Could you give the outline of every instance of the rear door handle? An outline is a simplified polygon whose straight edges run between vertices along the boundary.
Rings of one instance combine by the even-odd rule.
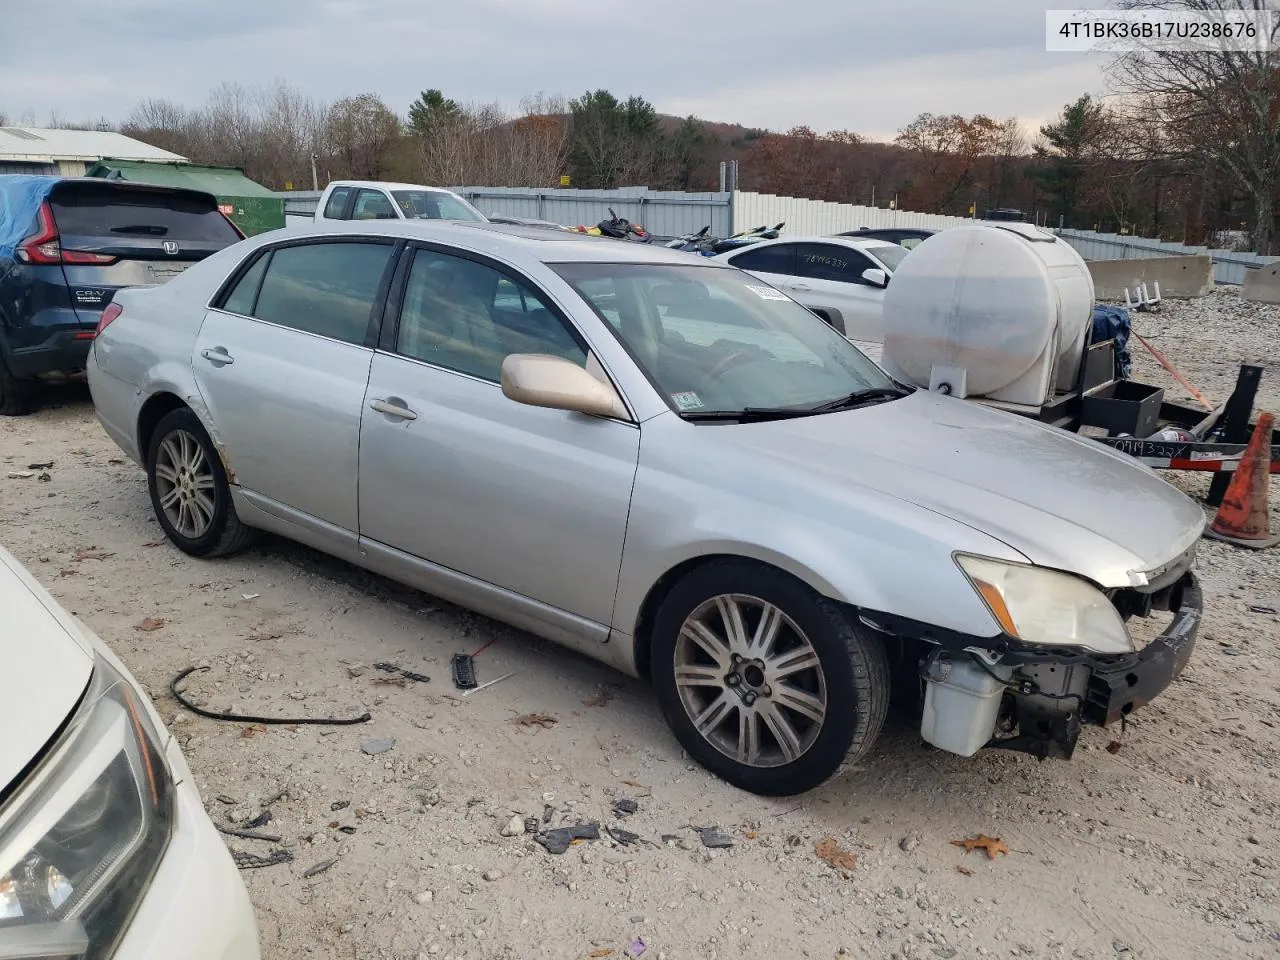
[[[413,411],[405,406],[399,398],[389,398],[372,401],[371,408],[386,415],[406,420],[416,420],[418,415]]]
[[[201,356],[205,359],[218,366],[224,366],[234,363],[234,359],[223,347],[217,347],[213,348],[206,348],[201,351]]]

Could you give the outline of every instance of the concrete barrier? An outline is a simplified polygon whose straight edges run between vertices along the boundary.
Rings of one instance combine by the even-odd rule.
[[[1096,297],[1101,300],[1123,300],[1126,287],[1131,290],[1145,281],[1150,295],[1155,296],[1154,284],[1159,283],[1161,296],[1171,298],[1190,298],[1208,296],[1214,287],[1212,258],[1206,255],[1176,255],[1172,256],[1132,259],[1087,261],[1094,283]]]
[[[1242,290],[1243,296],[1249,300],[1268,303],[1280,303],[1280,264],[1271,264],[1266,266],[1246,271]]]

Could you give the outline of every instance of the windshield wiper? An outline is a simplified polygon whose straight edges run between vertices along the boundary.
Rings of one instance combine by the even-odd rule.
[[[853,408],[869,402],[906,396],[909,392],[897,387],[878,387],[859,390],[845,396],[834,399],[810,408],[810,412],[821,413]]]
[[[724,410],[700,412],[692,411],[679,413],[681,418],[691,422],[713,422],[722,421],[753,422],[811,416],[822,411],[811,408],[781,407],[748,407],[738,410]]]

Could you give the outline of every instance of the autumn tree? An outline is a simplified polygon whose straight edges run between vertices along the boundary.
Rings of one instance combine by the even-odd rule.
[[[1276,15],[1261,50],[1219,48],[1163,50],[1150,46],[1117,57],[1108,69],[1113,86],[1124,98],[1120,109],[1130,124],[1159,126],[1161,135],[1155,138],[1156,157],[1219,169],[1251,200],[1251,241],[1254,252],[1268,253],[1274,231],[1274,208],[1280,176],[1280,50],[1277,45],[1280,17]],[[1128,9],[1180,9],[1215,15],[1226,13],[1276,10],[1270,0],[1125,0],[1121,4]]]
[[[376,94],[362,94],[337,101],[328,110],[324,127],[325,143],[348,176],[355,179],[379,179],[388,150],[400,134],[400,120]]]

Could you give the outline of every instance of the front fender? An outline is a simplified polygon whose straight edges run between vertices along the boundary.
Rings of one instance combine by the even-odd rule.
[[[653,587],[672,569],[700,557],[739,556],[772,565],[800,579],[825,596],[856,607],[890,613],[975,636],[992,636],[999,632],[993,618],[951,558],[957,550],[1021,563],[1027,559],[1005,544],[957,521],[869,490],[855,489],[839,505],[810,503],[799,509],[789,504],[745,495],[723,484],[690,489],[690,478],[642,468],[637,474],[614,612],[614,627],[635,637],[645,601]]]

